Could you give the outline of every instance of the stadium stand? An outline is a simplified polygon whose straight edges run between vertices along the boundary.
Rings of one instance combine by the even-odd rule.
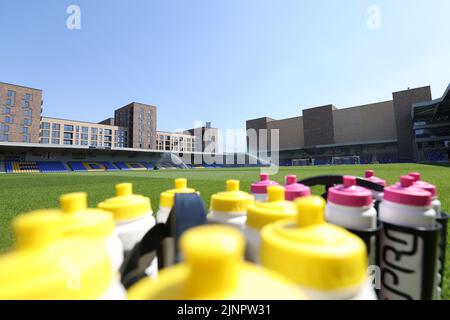
[[[57,161],[34,161],[30,162],[12,161],[7,161],[4,163],[5,173],[36,173],[43,172],[41,173],[62,172],[67,172],[68,170],[63,162]]]
[[[67,167],[63,164],[64,163],[59,161],[45,162],[41,161],[38,163],[40,172],[46,173],[61,172],[66,172],[68,171]]]
[[[21,162],[13,161],[14,162],[10,162],[11,166],[11,172],[14,173],[38,173],[40,172],[38,162],[30,161],[25,162]]]
[[[67,163],[72,170],[76,172],[89,171],[97,172],[100,171],[111,171],[118,170],[111,163],[107,162],[94,162],[74,161],[70,161]]]
[[[129,171],[133,171],[152,170],[153,168],[154,167],[150,164],[143,162],[116,162],[114,163],[120,170]]]

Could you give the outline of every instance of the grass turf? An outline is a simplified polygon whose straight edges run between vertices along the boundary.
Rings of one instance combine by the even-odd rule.
[[[213,169],[175,170],[120,172],[102,172],[38,174],[28,174],[0,175],[0,252],[7,250],[12,244],[13,240],[11,228],[11,220],[20,213],[38,209],[58,207],[58,197],[64,193],[80,191],[86,191],[89,195],[89,205],[93,207],[99,202],[114,195],[114,185],[123,182],[133,182],[135,193],[151,196],[153,211],[158,210],[159,194],[164,190],[173,188],[173,179],[183,177],[188,179],[188,185],[200,191],[207,207],[211,194],[221,191],[225,188],[225,180],[232,178],[241,180],[241,189],[248,191],[251,183],[258,179],[259,169],[255,168],[237,168],[235,169]],[[443,165],[391,164],[393,165],[301,167],[280,168],[278,174],[270,178],[281,183],[286,174],[297,174],[300,179],[317,175],[330,174],[345,174],[361,176],[367,168],[376,170],[376,175],[386,180],[391,184],[399,181],[399,176],[412,171],[422,172],[423,179],[436,185],[440,194],[440,199],[445,210],[450,210],[450,167]],[[447,257],[446,280],[443,291],[445,299],[450,299],[450,276],[449,266],[450,262],[449,243],[447,243]],[[314,187],[313,192],[319,195],[323,190]]]

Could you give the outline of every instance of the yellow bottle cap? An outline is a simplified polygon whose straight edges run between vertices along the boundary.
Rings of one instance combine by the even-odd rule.
[[[247,225],[258,230],[268,224],[282,219],[295,218],[297,213],[297,208],[293,202],[285,200],[285,195],[284,188],[280,186],[272,186],[268,188],[268,202],[256,202],[248,206],[247,211]]]
[[[89,238],[108,238],[113,232],[115,227],[114,220],[110,212],[94,208],[93,209],[87,208],[87,193],[82,192],[61,195],[60,202],[61,209],[60,213],[64,223],[63,227],[66,235],[73,236],[79,236]]]
[[[142,217],[148,214],[152,214],[151,203],[150,198],[141,195],[137,195],[133,194],[132,183],[122,183],[116,185],[116,197],[111,198],[99,203],[98,208],[108,211],[112,213],[115,221],[120,222]]]
[[[144,280],[129,290],[129,298],[138,300],[147,299],[159,300],[174,299],[300,299],[305,298],[298,289],[283,278],[271,272],[247,263],[243,262],[243,254],[245,243],[243,237],[239,231],[230,226],[208,225],[191,229],[184,234],[181,239],[181,249],[186,262],[164,270],[160,273],[156,282]]]
[[[279,221],[264,227],[261,232],[261,261],[263,266],[278,272],[303,287],[320,290],[330,290],[350,288],[363,283],[366,279],[367,255],[365,244],[361,239],[342,228],[324,222],[324,214],[325,202],[321,197],[315,196],[300,198],[295,202],[298,212],[297,219]]]
[[[41,212],[19,216],[12,221],[16,240],[15,248],[10,252],[0,256],[0,299],[98,299],[107,291],[110,286],[114,276],[106,250],[104,241],[70,237],[63,237],[62,219],[53,210],[47,213]]]
[[[228,180],[226,183],[226,191],[222,192],[212,195],[211,200],[211,211],[219,212],[234,213],[245,213],[248,206],[254,202],[254,197],[246,192],[240,191],[240,182],[237,180]]]
[[[160,207],[172,208],[173,207],[174,203],[175,194],[180,193],[196,193],[196,189],[188,188],[187,185],[187,179],[181,178],[177,179],[175,179],[174,184],[174,189],[171,189],[161,193],[160,198]]]

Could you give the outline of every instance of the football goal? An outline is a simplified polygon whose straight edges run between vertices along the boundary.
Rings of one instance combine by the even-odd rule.
[[[332,165],[349,165],[360,164],[360,157],[358,156],[342,156],[338,157],[333,157],[332,160]]]
[[[291,162],[293,167],[294,166],[314,166],[314,159],[312,158],[307,158],[303,159],[293,159]]]

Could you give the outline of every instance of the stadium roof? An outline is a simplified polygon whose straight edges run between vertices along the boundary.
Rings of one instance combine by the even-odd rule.
[[[444,116],[450,116],[450,83],[445,92],[441,98],[429,101],[416,103],[413,104],[412,115],[413,119],[428,119],[432,118],[433,119],[438,118]]]

